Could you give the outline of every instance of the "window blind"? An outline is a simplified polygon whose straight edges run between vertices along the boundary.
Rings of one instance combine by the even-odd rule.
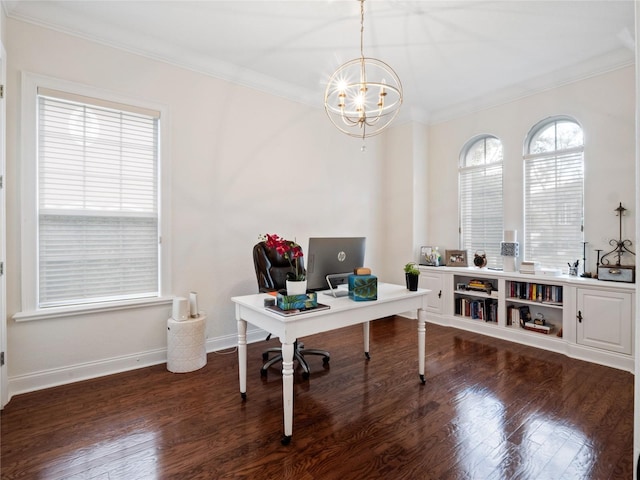
[[[459,172],[460,232],[460,244],[462,249],[467,250],[471,261],[475,252],[482,251],[486,254],[488,266],[497,268],[502,266],[502,258],[500,254],[500,246],[503,235],[503,189],[502,146],[500,141],[492,137],[486,137],[474,142],[465,152]]]
[[[38,300],[40,307],[67,305],[159,295],[158,129],[159,113],[139,112],[135,108],[123,110],[121,105],[98,100],[92,102],[88,97],[76,98],[47,90],[38,92]]]
[[[567,265],[582,257],[583,225],[583,183],[584,173],[582,148],[565,151],[533,155],[525,158],[525,259],[539,262],[544,267],[566,269]]]

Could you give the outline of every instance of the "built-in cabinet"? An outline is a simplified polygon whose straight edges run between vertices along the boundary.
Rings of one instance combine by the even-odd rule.
[[[516,272],[495,271],[483,268],[431,267],[421,266],[420,287],[431,290],[428,306],[428,322],[451,326],[517,342],[633,372],[634,368],[633,348],[635,296],[635,284],[631,284],[568,276],[527,275]]]
[[[443,300],[444,292],[443,277],[438,273],[433,273],[429,271],[421,271],[419,282],[419,286],[432,292],[427,298],[427,311],[432,313],[439,314],[443,314]]]
[[[632,294],[628,292],[606,291],[589,288],[577,288],[577,311],[576,315],[577,325],[577,343],[583,345],[628,355],[632,354],[632,332],[633,306]]]

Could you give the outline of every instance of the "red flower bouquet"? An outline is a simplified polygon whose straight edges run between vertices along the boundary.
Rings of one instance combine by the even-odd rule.
[[[283,256],[288,260],[291,267],[291,272],[286,273],[289,280],[298,281],[302,281],[306,279],[305,270],[299,268],[299,262],[295,260],[303,257],[303,252],[301,247],[294,242],[286,240],[278,235],[271,234],[260,235],[260,240],[265,242],[265,243],[268,248],[275,249],[278,254]]]

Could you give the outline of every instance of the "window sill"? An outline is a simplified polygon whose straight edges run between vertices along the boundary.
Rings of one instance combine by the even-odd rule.
[[[145,299],[139,299],[124,301],[105,302],[88,305],[83,305],[45,308],[37,310],[14,313],[13,320],[17,322],[21,322],[83,315],[121,310],[126,310],[149,307],[149,306],[168,305],[172,303],[174,297],[156,297]]]

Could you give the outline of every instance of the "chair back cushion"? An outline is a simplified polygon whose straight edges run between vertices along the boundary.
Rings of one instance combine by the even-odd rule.
[[[277,291],[286,288],[287,273],[292,271],[290,263],[284,256],[279,254],[275,249],[268,248],[264,242],[260,242],[253,247],[253,254],[254,264],[258,285],[259,292]],[[297,261],[299,269],[304,269],[304,265],[303,258],[294,259],[294,267]]]

